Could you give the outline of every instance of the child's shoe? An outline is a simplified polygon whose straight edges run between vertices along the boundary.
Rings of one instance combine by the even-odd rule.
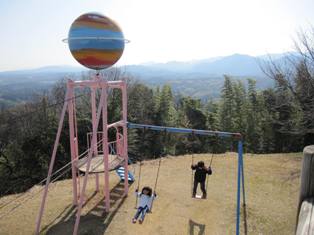
[[[142,224],[143,222],[144,221],[140,219],[139,222],[139,224]]]
[[[136,219],[134,217],[132,220],[132,223],[136,223]]]

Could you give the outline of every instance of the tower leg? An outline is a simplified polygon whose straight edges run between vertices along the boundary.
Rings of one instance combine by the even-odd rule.
[[[108,128],[107,109],[107,98],[108,96],[107,87],[102,87],[102,91],[104,95],[103,101],[103,135],[103,147],[104,167],[104,184],[105,204],[105,211],[109,213],[110,207],[110,191],[109,186],[110,188],[109,181],[109,159],[108,132]]]
[[[77,215],[74,227],[73,235],[77,235],[78,233],[78,229],[80,221],[81,212],[84,200],[84,196],[87,184],[88,177],[90,169],[91,160],[92,156],[92,149],[91,147],[88,156],[86,170],[84,178],[81,192],[81,196],[79,200],[77,211]],[[100,99],[100,103],[98,109],[98,111],[96,117],[96,125],[93,126],[93,133],[92,137],[91,146],[94,146],[97,142],[97,135],[96,135],[101,113],[102,111],[104,95],[102,91],[102,93]]]
[[[75,97],[73,97],[73,101],[74,117],[74,121],[75,137],[74,141],[75,145],[75,157],[77,161],[73,163],[75,166],[76,179],[77,195],[76,205],[77,205],[78,199],[80,196],[80,174],[78,168],[79,153],[78,142],[77,125],[76,112]]]
[[[40,231],[41,220],[43,215],[44,209],[48,191],[49,183],[50,185],[51,176],[53,168],[55,161],[57,149],[59,142],[60,137],[64,119],[65,113],[68,105],[68,101],[69,97],[68,98],[68,93],[66,93],[64,106],[63,107],[60,120],[59,122],[57,134],[54,145],[53,152],[51,158],[49,167],[48,174],[43,195],[39,212],[36,222],[36,225],[35,234],[38,235]]]
[[[92,116],[92,122],[93,130],[96,123],[96,88],[92,87],[91,90],[91,98]],[[93,146],[91,146],[92,149],[94,154],[97,156],[98,155],[97,144],[98,141],[97,136],[97,130],[96,132],[96,144]],[[99,174],[97,173],[95,174],[96,186],[96,192],[99,192]],[[96,130],[98,129],[96,126]],[[95,134],[94,132],[93,135]]]
[[[74,161],[71,165],[72,169],[72,177],[73,197],[73,205],[77,205],[78,198],[77,193],[77,170],[76,165],[77,163],[73,160],[77,159],[76,143],[74,143],[78,140],[75,138],[75,131],[74,124],[75,120],[74,115],[74,94],[73,87],[71,87],[71,81],[69,81],[68,84],[69,101],[68,108],[69,122],[70,142],[71,160]]]
[[[124,196],[127,196],[128,194],[128,144],[127,125],[127,87],[125,82],[123,82],[122,87],[122,110],[123,130],[123,148],[124,166],[124,174],[125,178],[124,183]]]

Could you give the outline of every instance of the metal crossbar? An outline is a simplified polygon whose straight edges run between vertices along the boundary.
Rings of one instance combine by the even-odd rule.
[[[142,124],[137,124],[128,122],[128,128],[135,128],[148,129],[158,131],[164,131],[174,133],[183,133],[190,134],[205,135],[209,136],[228,137],[232,137],[240,139],[242,137],[240,133],[224,132],[217,131],[203,130],[196,129],[182,128],[171,127],[161,126],[152,125]]]

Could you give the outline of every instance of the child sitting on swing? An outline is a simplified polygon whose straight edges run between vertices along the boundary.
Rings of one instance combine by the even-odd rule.
[[[198,185],[198,183],[200,183],[202,192],[203,193],[202,198],[202,199],[206,199],[207,195],[207,193],[205,187],[206,176],[207,174],[211,175],[212,173],[211,167],[210,166],[207,168],[204,163],[203,161],[199,161],[196,165],[191,165],[191,169],[194,170],[195,170],[194,178],[194,182],[193,191],[192,197],[195,198]]]
[[[139,205],[136,213],[132,220],[133,223],[136,223],[137,220],[140,215],[140,217],[139,222],[141,225],[144,220],[146,213],[150,211],[150,208],[152,204],[152,202],[157,196],[156,192],[152,193],[152,189],[150,187],[146,186],[145,188],[144,186],[141,193],[138,192],[138,189],[136,189],[135,193],[136,195],[139,199]]]

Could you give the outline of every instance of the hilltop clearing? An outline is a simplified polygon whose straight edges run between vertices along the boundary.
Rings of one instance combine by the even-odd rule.
[[[88,202],[82,213],[80,228],[80,234],[95,234],[99,235],[106,234],[167,234],[171,235],[194,234],[234,234],[235,230],[236,182],[237,158],[235,153],[216,155],[213,162],[213,175],[209,177],[208,190],[208,199],[204,200],[191,199],[191,155],[163,158],[157,187],[158,199],[154,202],[153,213],[148,214],[143,224],[132,224],[131,219],[135,212],[135,197],[133,193],[137,185],[137,182],[130,186],[130,192],[127,198],[120,197],[123,193],[123,185],[119,183],[119,179],[113,171],[110,177],[112,206],[109,214],[104,214],[103,193],[94,194],[95,183],[93,175],[89,179],[87,199]],[[246,155],[244,160],[246,185],[248,234],[293,234],[295,229],[296,211],[299,188],[299,181],[301,162],[301,154]],[[71,234],[73,230],[75,208],[72,207],[71,179],[55,183],[51,188],[42,224],[42,234]],[[10,215],[0,220],[0,234],[6,235],[19,234],[33,234],[41,196],[36,196]],[[154,186],[157,170],[158,160],[143,162],[140,188],[146,185]],[[200,154],[195,156],[195,161],[204,160],[208,165],[211,155]],[[19,195],[11,195],[0,199],[0,206],[18,196]],[[138,178],[138,165],[129,167]],[[41,187],[33,187],[28,194],[35,192]],[[244,228],[242,222],[241,227],[242,233]],[[13,205],[6,210],[15,206]]]

